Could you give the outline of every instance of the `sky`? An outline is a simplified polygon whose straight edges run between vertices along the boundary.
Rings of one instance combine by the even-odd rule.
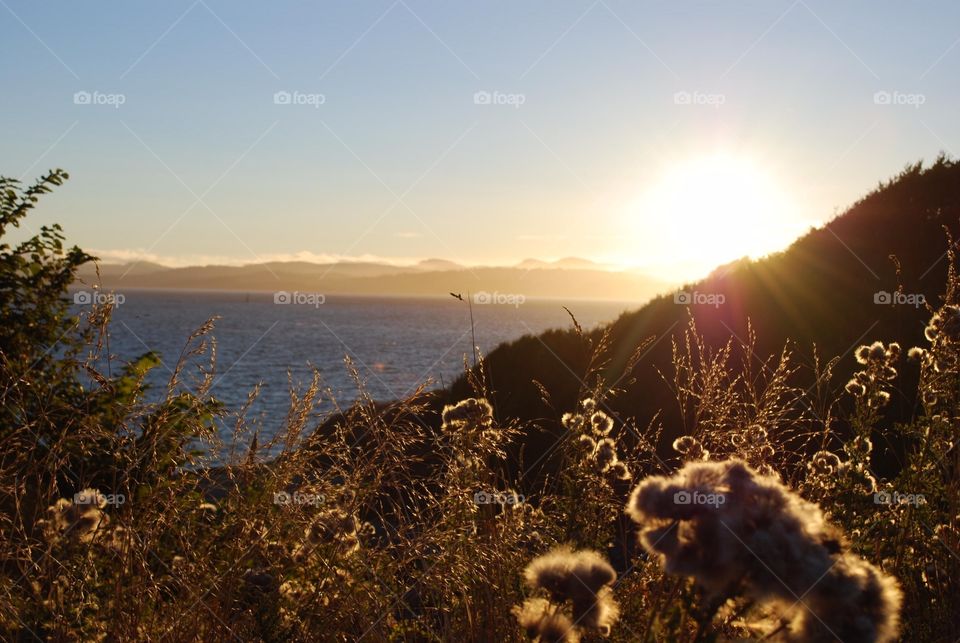
[[[45,199],[20,237],[46,223],[60,222],[69,240],[107,260],[150,260],[175,265],[297,259],[363,258],[407,262],[434,256],[469,264],[512,264],[526,258],[584,257],[615,266],[630,266],[673,281],[702,274],[718,261],[777,250],[805,231],[830,219],[907,164],[959,151],[960,2],[757,0],[752,2],[599,0],[252,2],[211,0],[103,2],[0,0],[0,115],[0,174],[30,180],[53,166],[69,170],[72,180]]]

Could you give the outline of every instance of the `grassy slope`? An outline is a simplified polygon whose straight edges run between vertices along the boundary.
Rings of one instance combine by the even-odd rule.
[[[723,294],[727,299],[721,307],[676,305],[672,295],[655,299],[637,311],[626,313],[611,325],[610,379],[616,379],[638,342],[653,335],[659,341],[647,351],[633,372],[635,379],[610,406],[623,419],[634,417],[641,427],[660,409],[664,410],[665,445],[682,432],[672,395],[656,371],[670,367],[671,338],[683,330],[689,310],[710,345],[720,347],[733,336],[735,344],[747,338],[748,320],[757,332],[756,354],[762,357],[778,353],[789,339],[794,342],[802,362],[812,363],[813,344],[821,357],[845,356],[837,366],[836,382],[842,385],[855,367],[851,352],[858,344],[876,339],[901,341],[905,348],[919,343],[929,314],[923,307],[875,305],[874,296],[877,291],[894,291],[900,282],[905,293],[921,293],[936,307],[945,282],[947,267],[945,226],[956,236],[960,214],[960,164],[942,161],[927,169],[912,167],[887,184],[883,185],[822,228],[810,232],[785,251],[759,261],[737,263],[684,290]],[[551,331],[536,337],[528,336],[496,349],[487,358],[497,413],[508,417],[557,419],[558,413],[574,408],[588,354],[574,331]],[[552,429],[526,438],[524,462],[533,462],[553,444],[557,423]],[[910,416],[915,401],[900,395],[887,410],[888,423]],[[439,404],[470,395],[465,377],[440,394]],[[549,391],[555,411],[544,404],[534,379]],[[805,369],[801,385],[812,383],[812,370]],[[901,267],[899,280],[890,255],[897,256]],[[896,455],[888,451],[885,462],[892,467]]]

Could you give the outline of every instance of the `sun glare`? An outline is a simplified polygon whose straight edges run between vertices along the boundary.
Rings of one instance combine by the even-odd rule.
[[[746,159],[727,155],[712,155],[672,165],[654,181],[631,210],[630,217],[637,234],[657,242],[643,262],[670,266],[674,279],[690,279],[702,276],[718,265],[746,256],[757,257],[782,248],[804,231],[795,207],[776,179],[763,168]]]

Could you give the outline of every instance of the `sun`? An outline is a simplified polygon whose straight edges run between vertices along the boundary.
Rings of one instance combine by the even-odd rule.
[[[763,167],[747,158],[723,154],[714,154],[673,164],[654,180],[630,209],[631,226],[644,241],[639,247],[647,256],[634,259],[668,271],[674,280],[694,279],[704,275],[717,266],[745,256],[758,257],[783,248],[804,230],[794,203],[775,176]]]

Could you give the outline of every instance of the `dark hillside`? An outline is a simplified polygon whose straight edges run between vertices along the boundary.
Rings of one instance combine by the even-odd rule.
[[[901,299],[921,294],[936,308],[947,278],[945,226],[956,236],[960,211],[960,164],[941,158],[931,167],[911,166],[890,182],[882,185],[821,229],[813,230],[784,251],[761,260],[737,262],[682,290],[700,298],[723,295],[723,304],[677,304],[673,295],[656,298],[639,310],[623,315],[610,326],[608,382],[615,381],[638,344],[652,335],[657,340],[637,364],[624,393],[609,401],[610,409],[623,419],[632,418],[642,427],[662,408],[665,431],[661,448],[682,432],[674,398],[656,370],[670,372],[671,338],[683,332],[690,313],[709,346],[719,348],[732,338],[739,348],[747,338],[749,322],[758,336],[754,354],[763,358],[779,353],[787,341],[792,342],[801,363],[812,364],[813,345],[822,359],[841,356],[832,382],[840,388],[857,366],[851,354],[858,344],[875,340],[899,341],[905,349],[921,343],[927,308],[906,303],[886,303],[900,287]],[[573,330],[525,337],[495,350],[487,357],[496,409],[500,415],[525,419],[557,419],[558,414],[574,407],[587,361],[587,351]],[[535,462],[556,440],[550,432],[529,436],[524,449],[524,462]],[[896,395],[886,410],[887,424],[910,417],[915,400]],[[440,396],[444,402],[464,398],[470,393],[463,377]],[[534,379],[546,387],[556,411],[544,404]],[[799,385],[806,388],[813,383],[812,369],[802,369]],[[895,456],[887,445],[886,465],[893,466]],[[915,368],[904,367],[903,376],[916,378]],[[916,390],[903,381],[902,391]]]

